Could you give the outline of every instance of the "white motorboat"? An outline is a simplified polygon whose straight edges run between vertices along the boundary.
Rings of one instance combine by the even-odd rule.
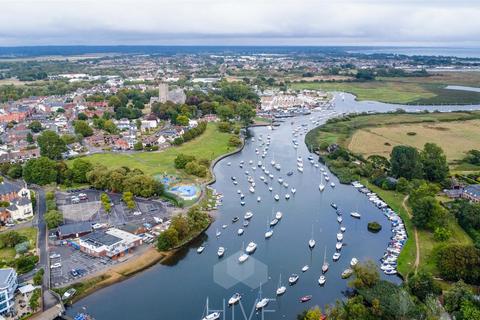
[[[223,247],[219,247],[217,251],[217,253],[218,257],[222,257],[223,256],[225,252],[225,248]]]
[[[197,253],[200,254],[204,251],[205,247],[203,246],[201,246],[197,248]]]
[[[274,189],[271,187],[268,188],[270,192]]]
[[[267,239],[271,238],[273,234],[273,230],[269,229],[271,230],[269,230],[266,232],[265,233],[265,239]]]
[[[303,173],[303,167],[297,167],[297,169],[298,171]]]
[[[275,166],[276,171],[277,170],[281,170],[281,166],[278,162]]]
[[[336,245],[336,250],[341,250],[343,246],[343,243],[341,242],[337,242]]]
[[[278,199],[280,199],[278,194],[277,193],[274,197],[275,200],[278,201],[280,200]]]
[[[305,272],[308,271],[309,267],[310,266],[306,265],[304,266],[303,266],[301,270],[303,271],[301,272]]]
[[[254,187],[252,186],[250,186],[249,191],[252,193],[256,192],[255,191]]]
[[[318,281],[319,285],[324,285],[326,281],[326,277],[323,275],[320,276]]]
[[[325,185],[322,183],[319,184],[319,189],[321,192],[325,189]]]
[[[337,220],[338,223],[342,223],[343,219],[340,215],[339,217],[338,215]]]
[[[280,178],[276,181],[278,181],[278,183],[282,184],[284,180],[281,178]]]
[[[248,254],[242,253],[244,254],[240,255],[238,259],[239,263],[243,263],[248,260],[249,256]]]
[[[282,285],[281,278],[281,274],[280,276],[279,282],[276,292],[277,296],[283,295],[286,291],[286,287]]]
[[[239,228],[237,232],[237,234],[240,235],[238,236],[243,235],[244,231],[244,229],[240,228]]]
[[[295,188],[291,188],[291,193],[294,195],[296,193],[296,189]]]
[[[233,181],[233,184],[236,185],[239,183],[237,181]]]
[[[332,188],[335,187],[335,183],[333,182],[331,182],[330,185]]]
[[[329,181],[330,180],[329,176],[325,176],[325,181]]]
[[[240,195],[241,200],[242,199],[246,198],[245,197],[245,196],[242,192]]]
[[[339,252],[335,252],[333,256],[333,260],[336,261],[338,261],[341,255]]]
[[[345,232],[346,231],[346,227],[342,226],[340,229],[341,232]]]
[[[245,213],[244,218],[246,220],[248,220],[252,218],[253,217],[253,213],[250,211],[249,211]]]
[[[225,224],[223,226],[222,224],[222,229],[225,229],[229,226]]]
[[[309,248],[312,249],[314,248],[316,243],[314,239],[310,239],[308,243]]]
[[[337,235],[336,236],[338,241],[342,241],[343,239],[343,234],[341,233],[337,233]]]
[[[280,220],[281,220],[283,216],[282,212],[278,211],[277,211],[275,215],[275,219]]]
[[[242,296],[239,293],[235,293],[229,300],[228,302],[229,306],[230,306],[234,305],[240,301]]]
[[[246,253],[250,254],[254,252],[256,250],[257,246],[258,245],[254,242],[250,242],[247,246],[245,250],[246,252]]]
[[[361,214],[357,212],[351,212],[350,215],[355,218],[359,218],[357,219],[361,218]]]
[[[243,226],[246,227],[249,225],[249,221],[247,220],[243,222]]]
[[[285,197],[286,200],[289,200],[290,198],[290,194],[286,194]]]
[[[257,202],[261,202],[261,197],[259,197],[261,196],[257,197]]]
[[[274,218],[274,219],[270,221],[270,226],[274,226],[280,221],[276,218]]]
[[[238,195],[242,194],[241,190],[239,188],[237,191],[237,194],[240,194]]]
[[[216,233],[216,237],[218,238],[221,234],[221,230],[220,232],[217,228]]]
[[[353,270],[350,268],[345,269],[342,273],[341,276],[344,279],[348,278],[353,274]]]
[[[298,281],[299,277],[297,274],[292,274],[289,278],[289,284],[292,285],[293,285]]]
[[[358,259],[354,257],[351,259],[350,266],[352,267],[356,266],[358,263]]]

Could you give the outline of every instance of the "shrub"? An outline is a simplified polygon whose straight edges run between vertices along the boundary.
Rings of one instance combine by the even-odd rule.
[[[242,145],[242,142],[240,138],[234,135],[232,136],[231,136],[229,140],[228,145],[234,147],[238,147]]]
[[[218,130],[221,132],[225,132],[227,133],[232,131],[232,126],[230,122],[226,121],[218,123]]]
[[[451,236],[451,231],[446,228],[442,227],[436,227],[434,233],[434,239],[437,241],[444,241],[448,240]]]
[[[382,227],[378,222],[374,221],[368,223],[368,227],[367,227],[370,232],[377,233],[382,229]]]
[[[180,169],[185,169],[185,166],[190,162],[195,161],[195,156],[190,155],[186,155],[181,153],[175,158],[174,163],[175,168]]]

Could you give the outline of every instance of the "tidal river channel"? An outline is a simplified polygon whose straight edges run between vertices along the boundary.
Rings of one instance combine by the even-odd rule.
[[[410,111],[438,109],[444,111],[476,109],[480,106],[423,107],[391,105],[373,102],[358,102],[349,94],[337,94],[335,109],[315,112],[309,115],[287,119],[272,131],[267,127],[253,127],[243,150],[218,162],[214,169],[217,181],[212,187],[223,196],[223,204],[219,208],[215,221],[202,237],[171,260],[153,267],[127,280],[103,289],[77,302],[67,313],[73,315],[85,309],[96,319],[131,319],[200,320],[205,316],[207,300],[210,311],[220,310],[222,319],[293,319],[303,310],[315,305],[324,306],[344,297],[348,281],[341,278],[342,271],[348,267],[353,256],[361,261],[372,260],[378,264],[391,237],[390,222],[365,196],[350,185],[343,185],[320,163],[318,167],[308,161],[310,154],[304,143],[305,132],[342,112],[389,111],[400,107]],[[257,244],[256,250],[244,264],[237,262],[240,251],[252,241]],[[332,260],[340,226],[345,227],[341,257],[336,263]],[[265,240],[265,234],[277,210],[283,213],[282,219],[272,228],[273,236]],[[254,311],[256,300],[260,297],[272,299],[263,313]],[[324,258],[330,265],[324,286],[319,286],[318,282]],[[384,228],[377,234],[367,232],[367,222],[377,220]],[[227,306],[228,299],[237,292],[242,295],[241,303],[233,308]],[[318,191],[323,168],[330,178],[323,192]],[[343,222],[338,224],[336,211],[330,206],[333,201],[343,213]],[[281,284],[286,286],[286,293],[279,297],[275,295],[281,276]],[[243,227],[244,215],[248,211],[254,213],[248,226]],[[288,278],[294,273],[299,275],[298,283],[289,287]],[[249,192],[248,176],[255,182],[255,192]],[[348,214],[352,211],[360,212],[362,219],[354,219]],[[225,255],[220,259],[216,253],[220,246],[225,248]],[[303,173],[296,168],[299,156],[303,161]],[[307,295],[313,296],[309,302],[301,303],[298,299]],[[388,276],[381,274],[390,281],[401,282],[396,276]],[[307,244],[312,237],[317,244],[311,250]],[[262,164],[275,177],[271,178],[261,169]],[[282,166],[278,171],[271,164],[272,159]],[[196,250],[201,244],[206,247],[200,255]],[[262,156],[270,135],[270,142],[264,158]],[[287,188],[278,182],[279,177],[288,184]],[[238,190],[245,195],[242,205]],[[306,273],[301,270],[304,265],[310,266]],[[244,229],[243,235],[238,235],[238,228]],[[238,222],[231,222],[236,215],[240,218]],[[298,147],[294,148],[293,138],[297,140]],[[278,202],[273,198],[276,193],[280,196]],[[237,185],[233,183],[232,177],[236,177]],[[288,192],[290,199],[284,199]],[[291,188],[297,189],[293,195]],[[265,176],[266,183],[260,179]],[[332,181],[336,187],[329,186]],[[239,166],[243,160],[243,169]]]

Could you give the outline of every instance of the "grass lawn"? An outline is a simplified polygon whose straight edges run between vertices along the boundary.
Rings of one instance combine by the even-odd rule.
[[[351,93],[357,96],[358,100],[370,100],[390,103],[407,104],[474,104],[480,102],[480,93],[445,89],[446,85],[460,85],[477,87],[480,82],[480,72],[457,73],[453,72],[447,72],[428,77],[416,77],[380,78],[374,81],[360,82],[311,82],[295,83],[289,84],[290,88],[298,90],[305,89],[332,91],[342,91]]]
[[[125,166],[132,168],[137,168],[150,175],[163,174],[163,173],[174,174],[185,178],[189,178],[183,173],[174,168],[174,160],[177,155],[181,153],[193,155],[198,159],[207,159],[212,160],[223,154],[233,151],[236,148],[228,146],[228,141],[232,134],[219,132],[215,124],[208,124],[206,131],[200,136],[188,142],[176,147],[170,147],[165,150],[157,152],[141,152],[129,154],[121,153],[111,153],[95,154],[84,158],[92,162],[105,165],[109,168],[115,168]]]
[[[393,147],[399,145],[407,145],[412,146],[420,150],[428,142],[433,142],[440,146],[445,152],[448,161],[460,160],[464,158],[467,151],[474,149],[480,149],[480,120],[469,120],[471,121],[451,122],[423,123],[413,124],[390,125],[357,130],[351,138],[348,147],[352,152],[363,155],[367,157],[373,154],[381,155],[388,158]],[[407,133],[415,133],[415,135],[410,135]]]

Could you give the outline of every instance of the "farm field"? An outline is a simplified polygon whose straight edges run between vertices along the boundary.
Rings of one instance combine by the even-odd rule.
[[[304,89],[348,92],[356,95],[358,100],[371,100],[389,103],[430,105],[437,104],[476,104],[480,103],[480,93],[474,92],[444,89],[447,85],[452,85],[469,86],[478,87],[480,82],[480,72],[447,72],[427,77],[409,77],[387,78],[379,78],[375,81],[357,82],[302,82],[292,83],[289,85],[291,89],[300,90]]]
[[[355,131],[349,142],[348,147],[352,152],[364,155],[366,157],[374,154],[384,156],[388,158],[393,147],[397,145],[409,145],[417,148],[422,149],[425,143],[432,142],[438,144],[445,152],[449,162],[464,158],[466,152],[472,149],[480,149],[480,120],[469,120],[471,121],[431,123],[405,124],[366,128]]]
[[[92,162],[105,165],[109,168],[116,168],[124,166],[131,168],[137,168],[150,175],[163,174],[175,174],[187,178],[183,172],[179,172],[174,166],[174,160],[177,155],[181,153],[193,155],[198,159],[207,159],[212,160],[223,154],[233,151],[236,148],[228,146],[228,141],[231,135],[227,133],[219,132],[215,124],[208,124],[206,131],[200,136],[178,147],[171,147],[163,151],[155,152],[142,152],[126,154],[127,153],[109,153],[95,154],[84,158]]]

